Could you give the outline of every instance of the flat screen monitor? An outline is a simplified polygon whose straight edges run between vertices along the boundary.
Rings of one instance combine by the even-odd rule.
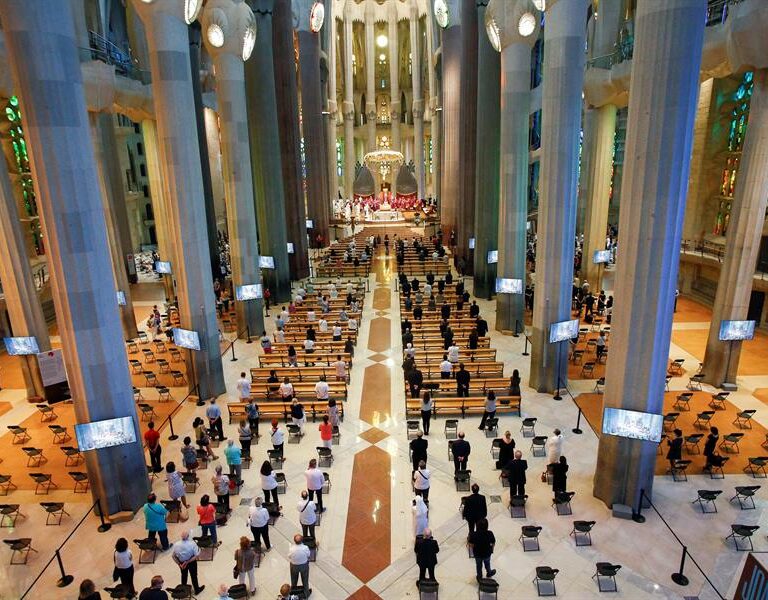
[[[469,238],[469,243],[468,241],[469,247],[469,249],[475,249],[476,241],[477,240],[473,237],[471,238]]]
[[[157,273],[162,274],[171,274],[171,263],[163,261],[157,261],[155,264],[155,269]]]
[[[487,258],[487,263],[490,264],[494,264],[498,263],[498,251],[496,250],[490,250],[492,251],[488,251]]]
[[[35,337],[5,337],[4,342],[8,355],[35,355],[40,352],[37,341]]]
[[[236,301],[245,301],[259,299],[263,297],[262,284],[251,284],[247,285],[235,286]]]
[[[609,263],[611,256],[611,250],[595,250],[593,256],[593,263],[598,264]]]
[[[290,242],[287,242],[287,253],[290,254],[294,254],[295,252],[294,248],[294,244]]]
[[[192,350],[200,351],[200,343],[198,333],[195,331],[178,328],[173,328],[172,330],[174,342],[176,346]]]
[[[259,261],[259,267],[262,269],[274,269],[275,267],[274,261],[274,257],[270,256],[260,256]]]
[[[661,439],[663,424],[663,415],[615,408],[605,408],[603,413],[602,430],[603,434],[659,443]]]
[[[126,306],[126,301],[125,292],[120,290],[116,290],[116,296],[118,305],[122,306]]]
[[[575,319],[571,320],[554,323],[550,325],[550,332],[549,343],[557,343],[577,337],[579,332],[579,319]]]
[[[755,320],[722,320],[720,324],[719,336],[719,340],[726,341],[753,340],[755,332]]]
[[[75,432],[79,450],[87,451],[133,443],[136,442],[136,434],[133,420],[130,416],[80,424],[75,424]]]
[[[522,279],[502,278],[496,278],[496,288],[495,290],[497,294],[522,294],[523,292]]]
[[[311,219],[306,219],[306,228],[309,229],[313,229],[314,225],[313,220]]]

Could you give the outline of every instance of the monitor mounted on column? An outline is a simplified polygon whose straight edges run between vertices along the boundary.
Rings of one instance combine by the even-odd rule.
[[[247,285],[235,286],[235,296],[237,301],[243,301],[254,300],[263,298],[263,293],[262,284],[251,284]]]
[[[498,263],[498,250],[492,250],[487,252],[487,264],[494,264]]]
[[[36,337],[8,337],[4,338],[4,342],[8,355],[37,355],[40,351]]]
[[[259,256],[259,267],[262,269],[275,269],[274,257],[270,256]]]
[[[602,264],[609,263],[611,258],[611,250],[596,250],[593,254],[593,264]]]
[[[171,274],[171,263],[166,261],[157,261],[155,264],[155,271],[159,274]]]
[[[497,294],[522,294],[523,292],[522,279],[502,278],[496,278],[495,290]]]
[[[313,229],[314,227],[314,223],[312,219],[306,219],[306,229]]]
[[[80,451],[87,451],[127,444],[136,442],[136,433],[133,419],[129,416],[80,424],[75,424],[75,433]]]
[[[659,443],[661,439],[663,424],[663,416],[659,414],[606,407],[603,412],[602,429],[603,434]]]
[[[754,338],[756,321],[752,320],[723,320],[720,322],[719,337],[719,341],[734,341],[751,340]]]
[[[578,336],[579,330],[579,320],[577,319],[569,320],[550,324],[550,330],[549,343],[557,343],[575,338]]]
[[[468,245],[468,246],[470,250],[474,250],[476,246],[476,240],[473,236],[472,238],[469,238]]]
[[[179,347],[197,351],[201,350],[200,342],[198,333],[195,331],[178,328],[172,328],[173,338],[174,344]]]
[[[287,253],[290,254],[294,254],[295,252],[294,244],[290,242],[287,242]]]

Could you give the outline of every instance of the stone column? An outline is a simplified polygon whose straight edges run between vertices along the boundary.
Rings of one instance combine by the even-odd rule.
[[[126,304],[119,307],[124,336],[128,339],[135,339],[138,334],[137,324],[132,301],[127,269],[126,255],[132,252],[127,210],[114,126],[114,116],[107,113],[89,113],[95,155],[97,160],[97,172],[100,176],[100,188],[107,228],[107,233],[116,289],[124,291]]]
[[[587,200],[585,216],[584,240],[581,271],[582,277],[589,282],[591,291],[599,291],[602,287],[602,276],[606,265],[593,263],[594,251],[605,249],[606,234],[610,196],[615,133],[616,127],[617,109],[616,105],[608,104],[592,110],[594,114],[587,135],[591,138],[587,150],[590,154],[588,159],[587,186]]]
[[[365,110],[367,121],[367,151],[373,151],[377,149],[376,138],[376,116],[375,75],[376,61],[374,41],[374,9],[373,0],[366,0],[364,12],[365,24],[365,60],[366,82],[366,99]]]
[[[47,247],[54,301],[68,379],[74,402],[76,422],[81,423],[121,417],[131,417],[135,442],[84,453],[93,497],[100,499],[102,508],[107,514],[137,510],[146,499],[148,479],[115,294],[111,284],[112,277],[105,222],[88,122],[87,112],[70,3],[53,0],[42,0],[32,3],[22,0],[3,0],[0,4],[7,52],[15,86],[24,105],[23,119]]]
[[[439,75],[435,58],[434,48],[437,35],[433,16],[431,9],[426,16],[427,57],[426,59],[429,90],[430,136],[432,143],[432,170],[431,177],[433,194],[436,198],[441,199],[442,159],[442,135],[441,131],[442,99],[441,85],[442,81]],[[424,95],[426,104],[427,95]]]
[[[206,399],[225,392],[211,271],[205,206],[189,54],[188,26],[184,19],[184,5],[173,0],[155,0],[151,5],[139,0],[132,0],[146,28],[149,49],[159,153],[164,168],[170,238],[175,250],[176,261],[172,266],[178,294],[181,326],[199,333],[202,351],[190,351],[195,376],[189,380],[198,382],[200,398]]]
[[[216,91],[219,109],[219,121],[224,192],[227,206],[230,258],[233,287],[262,283],[259,265],[259,244],[251,167],[251,155],[247,134],[249,121],[246,105],[245,72],[243,61],[249,58],[257,37],[257,28],[252,10],[241,0],[209,0],[201,17],[201,21],[206,48],[213,61],[216,74]],[[258,336],[264,328],[262,300],[241,302],[235,301],[239,337]],[[213,46],[208,33],[212,27],[219,27],[223,36],[223,44]],[[282,270],[288,273],[287,257],[282,257]],[[261,37],[266,38],[272,46],[268,28]],[[262,82],[266,89],[272,78],[265,78]],[[267,61],[271,70],[271,55]],[[275,173],[281,174],[278,166]],[[271,114],[274,120],[276,110]]]
[[[327,178],[326,145],[324,132],[323,107],[320,73],[320,45],[319,34],[310,30],[309,18],[312,2],[306,0],[300,3],[298,32],[299,48],[299,69],[301,81],[302,125],[306,166],[307,210],[307,218],[314,220],[314,235],[321,234],[325,244],[329,243],[329,230],[330,200],[327,196]]]
[[[4,164],[0,163],[0,278],[13,336],[36,337],[41,353],[51,349],[47,326],[33,278],[28,257],[26,243],[19,219],[16,202],[8,172]],[[19,356],[27,397],[36,396],[45,397],[45,392],[36,355]]]
[[[635,17],[635,46],[630,87],[635,90],[654,90],[653,94],[634,93],[630,97],[626,155],[633,158],[625,163],[619,229],[621,248],[617,265],[610,354],[607,367],[603,406],[658,414],[662,413],[679,257],[679,250],[692,145],[705,22],[706,2],[702,0],[640,0]],[[641,488],[651,497],[658,444],[603,434],[600,438],[593,493],[609,506],[618,503],[637,507]]]
[[[477,127],[474,230],[475,244],[473,267],[474,275],[474,296],[490,299],[493,293],[497,268],[495,264],[487,264],[487,254],[489,250],[498,250],[499,210],[499,167],[500,123],[500,55],[491,45],[486,32],[486,9],[488,0],[477,0],[478,43],[477,56]],[[471,251],[466,250],[468,257]]]
[[[142,124],[142,131],[145,149],[148,177],[153,210],[155,217],[156,232],[158,244],[158,253],[161,260],[171,262],[172,266],[176,263],[176,253],[171,228],[168,204],[169,192],[167,186],[166,179],[163,174],[165,166],[161,164],[157,134],[156,120],[144,120]],[[173,302],[176,298],[176,294],[173,275],[165,275],[162,279],[166,299]]]
[[[273,61],[281,160],[281,165],[285,197],[285,219],[288,241],[294,244],[294,254],[289,255],[292,279],[302,279],[309,275],[308,245],[307,240],[305,198],[301,168],[299,119],[298,114],[298,92],[294,44],[293,21],[291,7],[291,0],[275,0],[273,7],[272,22]]]
[[[333,3],[329,3],[326,9],[326,23],[329,28],[328,35],[328,90],[327,113],[328,145],[327,149],[329,192],[329,200],[338,198],[339,185],[337,169],[336,143],[337,139],[337,117],[338,113],[337,98],[337,79],[336,75],[337,63],[337,36],[336,19],[333,9]]]
[[[761,241],[768,194],[768,70],[755,71],[748,124],[740,160],[730,221],[726,235],[726,248],[718,283],[703,368],[708,383],[717,386],[736,383],[741,347],[741,341],[719,341],[720,320],[746,320],[748,311],[756,263]]]
[[[451,0],[449,4],[450,23],[442,32],[443,116],[444,147],[441,203],[442,207],[441,222],[445,240],[449,238],[451,230],[455,229],[457,234],[456,257],[469,258],[468,239],[475,236],[474,223],[475,190],[477,69],[477,10],[474,2]],[[474,265],[467,259],[467,271],[471,272]]]
[[[216,219],[216,231],[227,232],[227,217],[226,212],[225,189],[222,171],[222,157],[219,126],[219,115],[212,109],[207,107],[203,109],[205,123],[206,143],[208,154],[208,162],[210,167],[212,192]]]
[[[542,109],[540,202],[538,212],[538,238],[536,252],[536,271],[530,385],[541,392],[550,392],[556,389],[558,381],[557,366],[559,362],[561,383],[567,382],[567,343],[549,344],[549,330],[552,323],[571,319],[571,304],[577,197],[577,183],[584,61],[586,0],[560,0],[547,3],[543,76]]]
[[[243,129],[250,132],[250,165],[253,185],[251,203],[255,198],[257,220],[259,227],[258,237],[261,254],[274,257],[275,270],[263,270],[264,285],[270,289],[273,302],[284,302],[290,300],[290,265],[287,250],[288,236],[285,217],[286,209],[281,160],[281,155],[274,150],[280,145],[278,125],[272,35],[272,11],[275,0],[252,0],[257,33],[252,57],[245,63],[245,93],[247,97],[248,118],[243,121]]]
[[[354,120],[355,116],[354,95],[353,64],[353,46],[352,42],[353,34],[353,28],[352,13],[354,0],[347,0],[344,10],[344,100],[343,107],[344,129],[344,137],[345,175],[344,179],[345,197],[353,198],[353,185],[355,177],[356,156],[354,138]]]
[[[426,197],[425,182],[424,126],[424,102],[421,83],[421,41],[419,33],[419,20],[417,0],[412,0],[409,9],[409,27],[412,68],[412,103],[413,125],[413,158],[415,165],[415,177],[417,182],[418,198],[422,199]]]
[[[541,16],[529,0],[520,0],[508,5],[505,0],[492,0],[486,11],[497,27],[501,59],[502,84],[501,89],[500,151],[501,195],[499,204],[498,243],[499,262],[497,266],[498,277],[520,279],[524,287],[526,280],[526,232],[528,199],[529,136],[531,50],[539,34],[538,25]],[[519,332],[524,327],[524,296],[516,294],[498,294],[496,300],[497,312],[495,329]],[[518,22],[527,13],[535,16],[537,27],[527,36],[522,36],[519,32]]]
[[[402,111],[399,82],[400,63],[399,58],[398,29],[398,24],[397,3],[390,2],[388,9],[388,21],[390,89],[391,129],[392,142],[391,147],[394,150],[404,152],[401,143],[400,122]],[[392,179],[393,183],[392,189],[393,193],[396,192],[395,184],[396,178],[395,173]]]

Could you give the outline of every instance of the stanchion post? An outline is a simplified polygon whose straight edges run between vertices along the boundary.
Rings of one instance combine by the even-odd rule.
[[[561,353],[559,349],[560,345],[559,344],[563,342],[558,342],[557,349],[557,353],[556,368],[557,372],[556,385],[556,390],[553,399],[558,401],[563,399],[560,393],[560,388],[561,382],[560,371]]]
[[[174,432],[172,420],[172,416],[170,415],[169,415],[169,425],[171,433],[171,434],[168,438],[169,441],[174,441],[178,439],[180,437]]]
[[[683,574],[687,552],[687,546],[683,546],[683,553],[682,553],[679,571],[671,575],[671,579],[677,584],[681,586],[687,586],[689,583],[689,579]]]
[[[578,411],[577,422],[576,427],[571,430],[575,434],[582,434],[583,432],[580,427],[580,420],[582,415],[582,411],[579,405],[578,407]]]
[[[515,327],[513,335],[513,337],[519,337],[519,335],[520,331],[524,331],[524,329],[520,330],[518,328],[520,324],[520,321],[516,319],[515,322]]]
[[[644,497],[644,489],[641,488],[638,503],[637,509],[633,512],[632,520],[638,523],[644,523],[646,519],[642,514],[643,501]]]
[[[66,574],[60,554],[59,549],[54,552],[61,572],[61,576],[57,582],[57,587],[62,588],[67,586],[71,584],[74,580],[74,576]]]
[[[529,336],[525,335],[525,341],[524,352],[521,354],[524,356],[529,356],[528,347],[529,342],[528,337]]]
[[[230,362],[235,362],[238,360],[235,355],[235,341],[237,340],[233,340],[231,344],[232,356],[232,357],[230,360]]]
[[[102,533],[111,530],[111,524],[105,521],[102,508],[100,503],[100,499],[97,499],[96,503],[97,505],[97,509],[98,513],[101,523],[98,528],[98,531]]]
[[[246,326],[247,340],[246,344],[250,344],[252,343],[250,330],[250,326],[248,325]]]

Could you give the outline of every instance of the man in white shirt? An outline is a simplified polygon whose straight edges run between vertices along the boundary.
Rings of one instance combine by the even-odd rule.
[[[349,294],[353,294],[354,292],[354,286],[351,281],[348,281],[347,285],[346,286],[346,292]]]
[[[314,346],[315,342],[313,340],[309,339],[305,339],[304,342],[304,348],[306,353],[310,353],[314,352]]]
[[[249,508],[247,523],[251,530],[255,543],[260,546],[260,538],[263,539],[266,551],[270,551],[271,547],[268,530],[269,516],[268,510],[262,506],[262,498],[258,497],[254,499],[254,505]]]
[[[315,539],[315,525],[317,520],[316,509],[316,505],[312,500],[308,498],[308,494],[306,490],[301,491],[301,498],[297,505],[300,523],[302,527],[302,535],[305,537],[310,536]]]
[[[290,564],[291,587],[296,587],[300,575],[301,577],[302,585],[305,591],[305,597],[309,590],[309,566],[310,550],[303,542],[303,537],[297,533],[293,539],[293,544],[289,545],[288,557]]]
[[[337,360],[333,364],[335,369],[336,379],[339,381],[346,381],[347,375],[346,362],[342,359],[340,355],[337,355]]]
[[[342,337],[342,330],[341,326],[337,323],[333,328],[333,341],[341,341]]]
[[[280,318],[282,319],[284,323],[288,323],[290,320],[290,315],[285,306],[283,308],[280,314]]]
[[[197,569],[197,561],[200,553],[200,549],[194,541],[190,540],[190,534],[188,530],[182,532],[180,541],[174,544],[172,557],[181,570],[181,584],[186,586],[188,578],[191,578],[193,588],[196,595],[200,594],[204,590],[205,586],[200,586],[198,582]]]
[[[250,397],[250,387],[251,383],[246,377],[246,373],[241,371],[240,375],[240,379],[237,380],[236,388],[238,392],[238,396],[241,401],[248,401]]]
[[[317,459],[311,459],[309,463],[308,468],[305,472],[305,475],[309,497],[310,500],[314,500],[314,494],[317,493],[317,506],[318,512],[325,512],[322,499],[322,490],[324,483],[324,477],[322,472],[317,467]]]
[[[324,333],[328,331],[328,324],[326,319],[325,318],[321,318],[319,322],[319,331]]]
[[[455,343],[448,348],[448,352],[447,357],[450,362],[454,364],[459,362],[459,353],[460,349]]]
[[[444,353],[443,359],[439,366],[440,366],[441,379],[450,379],[453,368],[453,364],[448,359],[448,355]]]
[[[309,309],[307,313],[307,322],[311,322],[316,320],[316,314],[314,310],[315,309]]]
[[[431,473],[426,467],[426,463],[422,460],[419,464],[419,468],[413,473],[413,481],[415,493],[423,497],[424,501],[428,504],[428,499],[430,484],[430,479]]]
[[[356,318],[352,317],[353,318],[350,318],[347,325],[348,325],[348,329],[351,331],[356,331],[358,328],[358,323]]]
[[[318,400],[328,400],[329,396],[329,386],[326,380],[325,375],[321,375],[320,380],[316,384],[315,388],[316,396]]]
[[[278,328],[275,333],[275,338],[276,342],[281,343],[285,343],[285,334],[282,328]]]
[[[274,449],[279,451],[281,456],[283,455],[284,439],[284,432],[280,429],[278,423],[275,418],[272,423],[271,440]]]

